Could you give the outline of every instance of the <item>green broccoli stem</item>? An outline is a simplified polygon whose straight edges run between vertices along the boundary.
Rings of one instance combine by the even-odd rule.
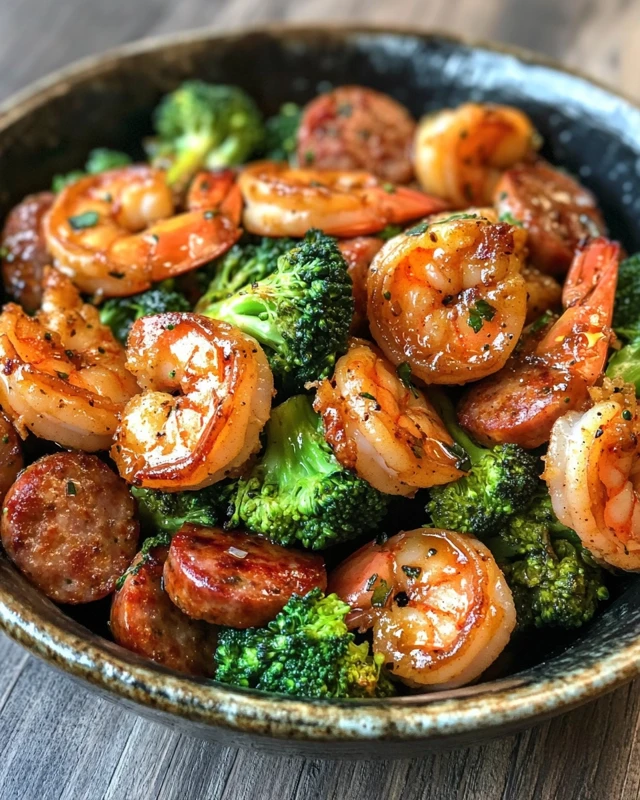
[[[465,431],[458,425],[457,417],[453,403],[441,389],[431,386],[427,390],[428,396],[449,433],[454,440],[467,454],[472,466],[476,466],[487,453],[487,449],[477,445]]]
[[[337,469],[337,465],[329,460],[327,452],[323,449],[324,439],[320,430],[320,418],[313,410],[310,400],[306,395],[296,395],[273,409],[267,429],[267,448],[262,463],[266,483],[270,483],[270,477],[279,484],[284,494],[288,491],[295,492],[299,486],[302,472],[305,476],[332,475]]]
[[[275,350],[283,347],[285,343],[283,337],[273,321],[277,312],[275,300],[268,299],[262,295],[239,292],[228,298],[203,309],[201,313],[214,319],[218,318],[238,327],[245,333],[254,337],[262,344],[270,347]]]

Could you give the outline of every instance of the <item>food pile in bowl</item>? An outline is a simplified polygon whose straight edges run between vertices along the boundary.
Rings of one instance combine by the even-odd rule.
[[[417,123],[395,99],[368,88],[344,85],[264,120],[252,98],[239,88],[191,80],[164,98],[154,114],[155,135],[144,142],[148,163],[133,163],[126,153],[96,148],[80,170],[54,178],[51,189],[25,198],[6,219],[0,243],[6,302],[0,315],[0,473],[2,546],[16,567],[50,599],[68,608],[87,603],[100,615],[110,595],[110,632],[119,645],[177,671],[238,686],[302,697],[379,697],[460,687],[544,631],[579,629],[603,607],[622,570],[640,570],[638,359],[640,349],[640,260],[609,239],[597,199],[573,177],[539,157],[541,139],[526,114],[510,106],[470,103],[432,113]]]

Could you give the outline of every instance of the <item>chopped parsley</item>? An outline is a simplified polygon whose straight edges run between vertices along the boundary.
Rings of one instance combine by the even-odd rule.
[[[414,384],[413,385],[411,370],[410,366],[408,362],[404,362],[397,366],[396,371],[398,377],[404,385],[404,386],[410,390],[414,398],[417,398],[419,395]]]
[[[66,489],[67,496],[76,496],[77,492],[76,486],[74,482],[70,479],[67,483],[67,491]]]
[[[76,216],[68,217],[68,221],[73,230],[80,230],[93,227],[99,222],[99,214],[95,211],[87,211]]]
[[[473,331],[477,334],[482,328],[485,320],[490,322],[495,316],[497,309],[483,299],[481,299],[476,301],[474,305],[470,310],[468,322]]]

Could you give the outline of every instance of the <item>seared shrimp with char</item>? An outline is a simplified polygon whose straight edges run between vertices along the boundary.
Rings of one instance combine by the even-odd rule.
[[[349,557],[330,575],[329,588],[353,608],[347,621],[353,629],[373,631],[373,652],[384,654],[386,669],[408,686],[425,690],[454,688],[473,681],[497,658],[507,644],[517,621],[511,593],[502,574],[489,550],[473,537],[448,531],[424,528],[397,534],[383,544],[369,543]]]
[[[134,322],[127,343],[127,366],[142,389],[124,408],[111,454],[122,476],[133,485],[167,491],[194,490],[210,485],[234,473],[259,447],[259,434],[269,417],[273,392],[273,377],[263,350],[255,340],[228,324],[189,313],[167,312]]]
[[[0,404],[23,437],[29,430],[36,436],[89,452],[110,448],[119,421],[119,415],[127,401],[139,390],[135,380],[126,368],[124,348],[114,337],[110,328],[100,323],[98,308],[83,302],[78,291],[66,277],[53,268],[46,268],[43,280],[44,291],[42,309],[31,318],[17,304],[7,304],[0,315]]]
[[[83,292],[107,296],[127,296],[148,289],[153,282],[178,275],[195,268],[222,254],[233,245],[240,235],[237,223],[227,212],[237,209],[237,204],[226,202],[233,185],[229,180],[229,173],[208,173],[206,180],[199,180],[189,198],[196,208],[175,214],[174,199],[163,171],[144,165],[133,165],[82,178],[63,189],[56,198],[44,221],[44,229],[47,246],[58,268],[70,277]],[[205,185],[209,200],[205,203],[203,197]]]
[[[539,143],[539,138],[529,118],[521,111],[512,107],[499,105],[468,103],[454,109],[445,109],[426,116],[419,122],[414,147],[415,169],[421,186],[426,192],[442,198],[455,207],[464,209],[472,205],[488,205],[492,203],[494,189],[504,170],[532,156]]]
[[[372,261],[368,283],[368,315],[372,335],[387,357],[396,365],[408,362],[413,373],[425,383],[460,384],[482,378],[499,370],[512,352],[523,328],[526,312],[526,285],[520,273],[523,261],[526,232],[505,222],[495,222],[476,214],[463,214],[420,224],[387,242]]]
[[[251,165],[244,169],[239,178],[239,185],[245,202],[244,225],[249,232],[264,236],[283,236],[302,237],[310,228],[318,228],[327,234],[343,237],[352,237],[379,232],[388,224],[401,224],[446,209],[447,203],[416,190],[386,183],[367,171],[352,171],[320,170],[305,168],[294,169],[283,163],[263,161]]]
[[[411,496],[419,489],[450,482],[462,476],[454,450],[454,443],[434,409],[421,390],[412,384],[408,364],[397,371],[377,348],[364,340],[353,339],[348,352],[338,360],[333,376],[319,385],[313,407],[323,418],[326,438],[342,465],[355,471],[359,476],[384,493]]]

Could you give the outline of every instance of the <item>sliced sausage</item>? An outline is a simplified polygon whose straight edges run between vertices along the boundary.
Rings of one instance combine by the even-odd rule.
[[[42,293],[41,283],[44,267],[52,262],[47,250],[42,225],[43,217],[52,205],[55,195],[50,192],[41,192],[27,197],[9,212],[0,240],[0,246],[2,254],[2,274],[5,287],[9,295],[18,302],[30,313],[40,308]]]
[[[75,604],[86,603],[103,598],[112,592],[118,579],[130,564],[136,552],[139,532],[134,503],[125,482],[97,457],[79,452],[61,452],[41,458],[23,471],[6,496],[0,530],[3,545],[8,555],[27,578],[49,597],[57,602]]]
[[[298,133],[297,155],[300,166],[337,170],[367,170],[385,180],[395,183],[408,183],[413,177],[411,153],[416,124],[403,106],[385,94],[360,86],[344,86],[315,98],[304,109]]]
[[[529,232],[528,243],[531,263],[543,272],[562,275],[568,270],[579,242],[586,237],[592,237],[606,232],[606,227],[593,195],[574,179],[541,161],[531,164],[521,165],[505,172],[495,190],[495,202],[500,214],[508,213],[521,222]]]
[[[190,675],[212,677],[215,670],[214,660],[217,638],[216,627],[191,619],[181,612],[171,600],[162,585],[163,568],[168,554],[168,547],[156,547],[144,557],[139,553],[132,565],[132,569],[114,596],[111,610],[110,625],[115,641],[126,648],[165,666]]]
[[[215,624],[239,628],[263,626],[274,618],[293,594],[303,595],[315,587],[326,588],[327,578],[322,556],[283,548],[263,538],[238,532],[226,532],[219,529],[186,525],[173,537],[164,570],[164,586],[171,599],[180,609],[191,617]]]
[[[352,290],[355,303],[355,310],[351,328],[351,332],[355,334],[361,332],[366,328],[367,316],[367,284],[369,267],[374,257],[384,244],[383,239],[363,236],[344,240],[339,242],[339,247],[347,263],[349,275],[352,281],[353,286]]]
[[[20,471],[23,467],[23,459],[19,436],[11,423],[4,413],[0,412],[0,502],[3,500],[8,491],[15,481]]]

